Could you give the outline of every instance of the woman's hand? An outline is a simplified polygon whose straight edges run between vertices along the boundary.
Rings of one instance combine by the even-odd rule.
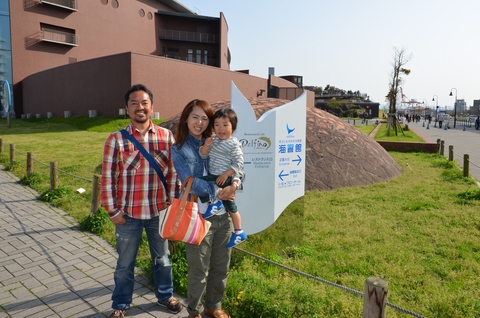
[[[237,187],[238,186],[234,183],[231,184],[231,185],[222,189],[219,189],[218,193],[217,194],[217,198],[221,200],[226,200],[233,201],[235,198],[235,194]]]

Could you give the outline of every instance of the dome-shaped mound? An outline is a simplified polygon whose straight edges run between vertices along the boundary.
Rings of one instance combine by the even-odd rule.
[[[401,169],[389,154],[377,142],[348,123],[322,110],[312,107],[307,107],[306,146],[306,172],[305,176],[306,190],[329,190],[344,187],[366,185],[387,181],[401,173]],[[249,98],[248,100],[255,112],[257,119],[268,110],[290,102],[287,100],[268,98]],[[179,119],[180,113],[160,125],[174,132]],[[211,104],[215,110],[219,108],[230,107],[230,101],[221,101]]]

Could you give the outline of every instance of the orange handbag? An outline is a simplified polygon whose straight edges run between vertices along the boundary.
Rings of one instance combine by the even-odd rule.
[[[199,246],[211,226],[211,223],[203,218],[199,213],[197,201],[188,201],[190,189],[193,182],[194,177],[187,177],[182,184],[181,193],[181,199],[177,198],[174,198],[172,204],[166,209],[159,212],[159,233],[162,238],[174,241],[179,241]]]

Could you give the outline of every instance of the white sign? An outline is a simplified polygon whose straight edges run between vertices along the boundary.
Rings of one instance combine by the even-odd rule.
[[[232,82],[231,89],[231,104],[238,116],[238,124],[234,136],[241,142],[244,156],[244,169],[246,176],[244,183],[244,190],[237,191],[236,200],[238,209],[242,216],[242,227],[247,234],[253,234],[264,230],[274,223],[287,206],[296,199],[304,195],[305,185],[305,158],[306,136],[306,97],[305,93],[295,100],[270,110],[262,115],[257,122],[254,111],[249,102]]]

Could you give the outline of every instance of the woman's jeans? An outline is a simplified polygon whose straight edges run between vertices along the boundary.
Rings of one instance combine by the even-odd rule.
[[[159,302],[164,302],[170,299],[173,295],[172,268],[168,256],[168,241],[160,237],[159,232],[159,220],[158,216],[148,220],[135,219],[125,215],[126,224],[120,225],[116,225],[116,247],[118,254],[117,266],[114,275],[115,288],[112,297],[112,308],[123,310],[129,309],[132,302],[132,298],[134,286],[134,271],[136,258],[142,237],[143,229],[145,229],[152,259],[153,273],[155,287],[155,294]]]

